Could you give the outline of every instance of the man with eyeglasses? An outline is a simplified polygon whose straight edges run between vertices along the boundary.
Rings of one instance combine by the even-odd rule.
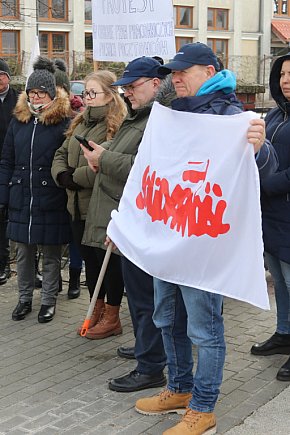
[[[112,210],[117,208],[128,176],[144,132],[153,102],[160,87],[164,75],[157,72],[161,64],[156,59],[145,57],[140,57],[130,62],[127,66],[121,79],[112,85],[121,86],[125,97],[130,103],[129,113],[113,140],[100,146],[89,140],[89,144],[95,149],[91,152],[82,147],[91,168],[97,172],[95,183],[87,216],[83,244],[105,248],[104,244],[107,226],[110,220]],[[138,360],[136,369],[122,377],[111,380],[108,387],[112,390],[122,392],[131,392],[166,385],[166,379],[163,372],[166,363],[166,359],[161,335],[153,323],[152,316],[154,307],[153,290],[153,279],[127,259],[122,256],[122,269],[135,338],[135,347],[121,347],[116,351],[120,357]],[[94,333],[94,328],[88,330],[91,338]]]
[[[17,102],[18,96],[18,92],[10,86],[10,77],[11,75],[9,67],[7,63],[4,59],[0,59],[0,156],[1,154],[5,136],[11,119],[13,110]],[[3,205],[0,208],[0,286],[6,283],[11,274],[9,259],[9,240],[6,236],[7,222],[7,207]]]

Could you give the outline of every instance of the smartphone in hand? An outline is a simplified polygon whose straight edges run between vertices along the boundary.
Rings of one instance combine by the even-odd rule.
[[[75,135],[75,138],[85,147],[90,151],[92,151],[95,149],[89,145],[88,141],[84,137],[79,135]]]

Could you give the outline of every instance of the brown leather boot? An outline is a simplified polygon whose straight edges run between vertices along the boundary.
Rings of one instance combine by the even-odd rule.
[[[122,333],[122,327],[120,321],[119,314],[120,306],[113,306],[105,303],[105,310],[103,315],[100,321],[93,327],[88,330],[85,336],[90,339],[102,339],[114,335],[118,335]]]
[[[105,304],[103,299],[97,299],[91,318],[89,324],[89,329],[95,326],[101,319],[103,315],[105,308]],[[82,328],[83,327],[79,327],[77,330],[77,334],[80,335]]]

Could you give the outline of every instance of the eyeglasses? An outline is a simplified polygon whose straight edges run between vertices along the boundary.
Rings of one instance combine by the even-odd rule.
[[[125,92],[132,92],[130,93],[134,92],[134,90],[135,88],[140,86],[149,81],[153,80],[153,78],[150,78],[142,82],[135,85],[121,86],[122,91]]]
[[[28,97],[30,98],[34,98],[36,96],[39,98],[44,98],[46,96],[47,92],[39,90],[40,91],[28,91]]]
[[[97,92],[93,90],[89,90],[91,91],[83,91],[82,93],[82,97],[85,98],[89,96],[92,99],[96,98],[96,95],[100,94],[104,94],[104,92]]]

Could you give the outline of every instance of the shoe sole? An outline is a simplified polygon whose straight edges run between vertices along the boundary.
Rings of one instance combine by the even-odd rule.
[[[290,376],[286,378],[287,377],[280,376],[278,373],[276,377],[277,380],[286,382],[290,382]]]
[[[117,355],[122,358],[130,360],[136,359],[134,355],[124,354],[120,352],[119,351],[117,348]]]
[[[29,311],[25,314],[21,316],[17,316],[17,317],[12,315],[12,320],[17,321],[24,320],[26,316],[30,313],[31,313],[32,310]]]
[[[217,433],[217,426],[214,427],[209,429],[202,434],[206,435],[213,435]]]
[[[121,335],[123,331],[121,330],[123,329],[120,329],[113,332],[110,332],[96,336],[90,336],[86,334],[85,337],[89,339],[94,340],[103,339],[108,337],[113,336]]]
[[[51,317],[50,319],[39,319],[38,317],[38,322],[41,323],[48,323],[52,321],[54,317],[55,316]]]
[[[139,391],[152,388],[162,387],[166,385],[167,383],[167,379],[146,385],[133,388],[120,387],[113,385],[110,382],[109,385],[108,384],[110,390],[118,392],[124,392],[124,393],[128,392],[132,392]]]
[[[251,354],[255,355],[256,356],[265,356],[279,354],[290,355],[290,347],[286,346],[284,347],[279,347],[275,349],[267,351],[256,351],[251,349]]]
[[[76,298],[80,297],[80,293],[79,293],[75,295],[72,295],[68,294],[68,299],[78,299]]]
[[[186,411],[186,407],[184,408],[180,408],[168,410],[164,410],[159,412],[155,411],[145,411],[140,409],[135,406],[135,410],[139,413],[145,415],[167,415],[165,414],[175,413],[180,415],[184,415]]]

